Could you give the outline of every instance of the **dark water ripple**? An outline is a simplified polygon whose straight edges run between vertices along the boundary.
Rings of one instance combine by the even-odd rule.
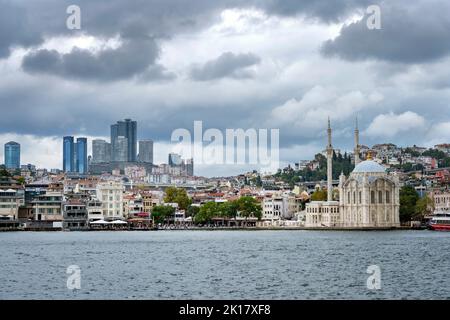
[[[450,299],[450,234],[425,231],[359,232],[269,231],[160,231],[156,232],[71,232],[37,233],[32,232],[0,233],[1,258],[0,271],[0,299],[245,299]],[[367,275],[366,270],[369,265],[377,265],[381,267],[382,290],[370,291],[366,286]],[[66,269],[69,265],[78,265],[81,269],[81,289],[73,291],[66,289],[67,278]]]

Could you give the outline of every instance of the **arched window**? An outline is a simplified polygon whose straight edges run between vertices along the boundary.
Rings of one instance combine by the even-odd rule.
[[[390,192],[388,191],[386,191],[386,203],[390,203]]]
[[[383,194],[382,196],[382,191],[379,191],[378,194],[378,203],[381,204],[382,202]]]
[[[348,192],[347,202],[349,205],[351,201],[350,200],[350,192]]]
[[[375,191],[371,191],[371,204],[375,204]]]
[[[362,193],[363,192],[359,191],[359,204],[363,203],[362,202]]]
[[[356,204],[356,193],[354,190],[353,195],[353,203]]]

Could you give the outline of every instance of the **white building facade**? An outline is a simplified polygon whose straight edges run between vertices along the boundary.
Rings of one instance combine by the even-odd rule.
[[[123,204],[123,193],[124,187],[121,182],[109,181],[105,182],[98,183],[97,188],[97,199],[102,202],[102,206],[103,216],[105,220],[124,219]]]

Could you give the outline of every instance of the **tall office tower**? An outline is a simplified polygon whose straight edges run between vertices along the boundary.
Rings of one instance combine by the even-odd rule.
[[[20,144],[16,142],[12,141],[10,141],[4,145],[4,149],[5,167],[8,169],[19,169],[20,167]]]
[[[104,140],[98,139],[92,141],[92,150],[93,154],[92,161],[94,163],[106,163],[111,161],[111,144]]]
[[[72,136],[65,136],[63,139],[63,171],[66,172],[71,172],[75,171],[75,164],[74,162],[75,158],[74,137]]]
[[[118,151],[116,148],[116,141],[120,136],[126,138],[128,142],[127,143],[127,157],[125,161],[132,162],[136,162],[137,158],[137,122],[130,119],[126,119],[123,121],[119,121],[115,124],[111,125],[111,140],[113,160],[114,159],[118,158],[116,154]]]
[[[76,171],[81,174],[86,174],[88,170],[87,148],[87,138],[77,138],[76,149],[77,150],[76,155],[77,170]]]
[[[122,136],[118,136],[115,140],[113,148],[114,150],[114,158],[113,160],[117,162],[127,162],[128,160],[128,140],[127,138]]]
[[[173,167],[174,166],[178,166],[182,164],[181,157],[179,154],[173,153],[169,153],[168,160],[168,162],[169,166]]]
[[[149,163],[153,163],[153,141],[151,140],[142,140],[140,141],[139,142],[139,152],[138,161],[141,162]]]
[[[189,176],[193,176],[194,174],[194,165],[193,158],[189,159],[186,159],[185,162],[185,166],[186,174]]]

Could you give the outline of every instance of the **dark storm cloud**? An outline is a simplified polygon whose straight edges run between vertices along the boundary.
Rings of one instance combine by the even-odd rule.
[[[12,46],[23,46],[27,47],[31,45],[37,44],[42,41],[40,34],[34,29],[30,27],[29,18],[26,9],[10,4],[7,0],[0,0],[0,59],[8,57]]]
[[[326,0],[263,0],[259,1],[256,1],[256,5],[265,9],[270,14],[276,14],[280,15],[291,16],[299,14],[307,17],[308,18],[316,18],[322,21],[329,22],[336,22],[345,17],[356,10],[362,10],[371,4],[378,2],[373,0],[332,0],[334,1]]]
[[[337,56],[344,59],[353,61],[357,60],[374,59],[398,63],[423,63],[444,57],[450,53],[450,3],[443,1],[423,1],[415,2],[404,1],[400,2],[385,2],[381,7],[381,30],[371,30],[367,28],[367,15],[360,21],[343,27],[339,36],[324,43],[321,51],[326,56]]]
[[[231,52],[226,52],[215,59],[211,60],[200,66],[193,66],[190,73],[191,79],[198,81],[205,81],[223,78],[247,78],[252,77],[252,73],[246,68],[260,63],[260,58],[252,53],[240,54],[235,54]]]
[[[158,54],[158,48],[153,39],[148,39],[139,38],[135,39],[126,39],[118,49],[109,49],[101,51],[97,54],[84,49],[74,48],[70,53],[64,54],[60,54],[54,50],[46,50],[44,49],[33,52],[24,57],[22,65],[24,70],[31,73],[42,73],[53,74],[69,78],[92,80],[116,80],[130,77],[143,71],[149,66],[154,64]],[[161,74],[149,73],[148,78],[154,75],[159,77]]]
[[[119,34],[125,38],[134,38],[136,34],[143,35],[154,38],[169,38],[180,32],[188,32],[202,29],[221,17],[217,14],[226,8],[257,8],[265,10],[268,14],[285,15],[303,15],[325,21],[335,20],[364,5],[367,1],[345,0],[336,1],[314,0],[301,1],[287,0],[213,0],[198,0],[194,1],[174,0],[137,0],[133,1],[117,0],[38,0],[34,1],[22,0],[0,0],[0,58],[8,57],[12,45],[28,47],[42,43],[43,39],[55,36],[77,34],[77,31],[68,30],[65,25],[67,17],[66,8],[70,5],[78,5],[81,9],[82,33],[104,38],[113,37]],[[36,73],[41,72],[81,79],[115,80],[146,72],[140,79],[154,80],[146,69],[151,71],[156,65],[154,44],[144,45],[142,54],[149,54],[149,57],[140,58],[135,55],[138,45],[132,41],[125,41],[122,48],[107,51],[97,57],[91,53],[78,49],[67,55],[56,56],[54,52],[33,51],[24,59],[24,70]],[[94,66],[103,56],[112,63],[117,58],[123,59],[124,66]],[[43,66],[53,67],[45,70]],[[171,77],[163,76],[166,80]]]

